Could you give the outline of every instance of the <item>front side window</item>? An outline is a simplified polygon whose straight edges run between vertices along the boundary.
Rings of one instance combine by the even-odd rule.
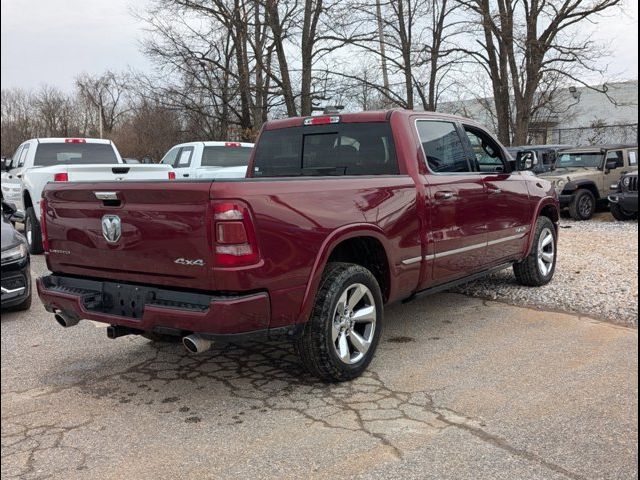
[[[629,150],[628,153],[629,162],[629,166],[637,166],[638,164],[637,158],[638,154],[638,151],[636,150]]]
[[[179,152],[180,151],[180,147],[175,147],[171,149],[170,149],[161,160],[160,163],[169,165],[174,166],[176,160]]]
[[[256,177],[350,175],[391,175],[400,173],[390,126],[388,122],[368,122],[366,123],[340,123],[304,126],[262,131],[256,150],[253,175]]]
[[[489,172],[504,171],[505,163],[503,159],[500,147],[489,135],[477,129],[468,126],[464,126],[466,135],[471,145],[476,165],[476,170],[482,172]],[[530,153],[532,167],[535,162],[535,152],[531,151],[524,151],[523,156]]]
[[[454,123],[443,121],[420,120],[416,123],[420,141],[422,145],[429,169],[435,173],[469,172],[471,170],[463,144]]]
[[[624,163],[623,152],[621,151],[610,151],[608,152],[607,153],[606,162],[612,161],[616,160],[616,168],[620,168],[624,167]]]
[[[9,169],[13,169],[17,168],[19,161],[21,153],[22,153],[23,145],[20,145],[12,157],[10,162],[9,165]]]
[[[18,167],[22,167],[24,165],[29,148],[29,144],[27,143],[22,150],[19,161],[18,166]]]

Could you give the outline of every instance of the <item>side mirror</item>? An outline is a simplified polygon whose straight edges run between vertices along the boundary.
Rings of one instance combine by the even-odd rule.
[[[618,168],[618,164],[617,160],[607,160],[606,163],[606,170],[609,171],[614,170]]]
[[[17,212],[15,212],[9,216],[9,220],[12,222],[24,223],[26,219],[26,215],[22,212],[15,211]]]
[[[11,162],[11,159],[9,158],[3,158],[1,163],[0,166],[0,170],[3,171],[9,171]]]
[[[2,201],[1,204],[2,211],[2,215],[8,220],[12,222],[17,222],[24,223],[26,217],[24,213],[17,211],[15,204]]]

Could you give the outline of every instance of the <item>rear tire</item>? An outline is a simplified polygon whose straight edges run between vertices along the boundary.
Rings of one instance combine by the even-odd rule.
[[[33,207],[29,207],[26,209],[25,228],[25,234],[30,254],[39,254],[43,253],[42,235],[41,232],[40,224],[37,218]]]
[[[531,253],[522,261],[513,265],[514,272],[517,280],[521,285],[535,287],[543,286],[549,283],[553,277],[555,271],[557,256],[557,232],[554,223],[547,217],[539,217],[535,228],[534,239],[532,245]]]
[[[638,217],[638,213],[628,212],[621,207],[618,203],[610,203],[610,210],[612,215],[616,220],[621,221],[627,221],[639,218]]]
[[[362,374],[373,358],[382,331],[383,303],[380,288],[376,279],[370,271],[359,265],[347,263],[330,263],[325,269],[316,298],[314,308],[301,336],[294,343],[295,349],[308,371],[325,381],[338,382],[354,379]]]
[[[596,209],[596,200],[594,195],[590,190],[580,189],[574,195],[574,197],[569,207],[569,210],[571,218],[577,221],[585,221],[592,218]]]

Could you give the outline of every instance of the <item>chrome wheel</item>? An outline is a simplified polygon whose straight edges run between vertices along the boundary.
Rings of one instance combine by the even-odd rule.
[[[364,284],[356,283],[346,288],[339,298],[332,318],[332,334],[331,339],[334,350],[340,360],[346,364],[354,364],[362,360],[368,351],[373,341],[376,326],[377,312],[373,294]]]
[[[538,249],[538,266],[542,275],[546,277],[552,272],[555,261],[555,244],[553,232],[548,227],[542,230],[539,238]]]

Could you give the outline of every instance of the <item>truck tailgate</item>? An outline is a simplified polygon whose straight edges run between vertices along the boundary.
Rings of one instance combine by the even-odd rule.
[[[44,191],[46,228],[49,243],[48,264],[51,271],[85,276],[203,290],[213,290],[211,231],[209,192],[212,182],[158,182],[48,183]],[[97,197],[117,199],[103,201]],[[121,236],[113,241],[119,230]]]

